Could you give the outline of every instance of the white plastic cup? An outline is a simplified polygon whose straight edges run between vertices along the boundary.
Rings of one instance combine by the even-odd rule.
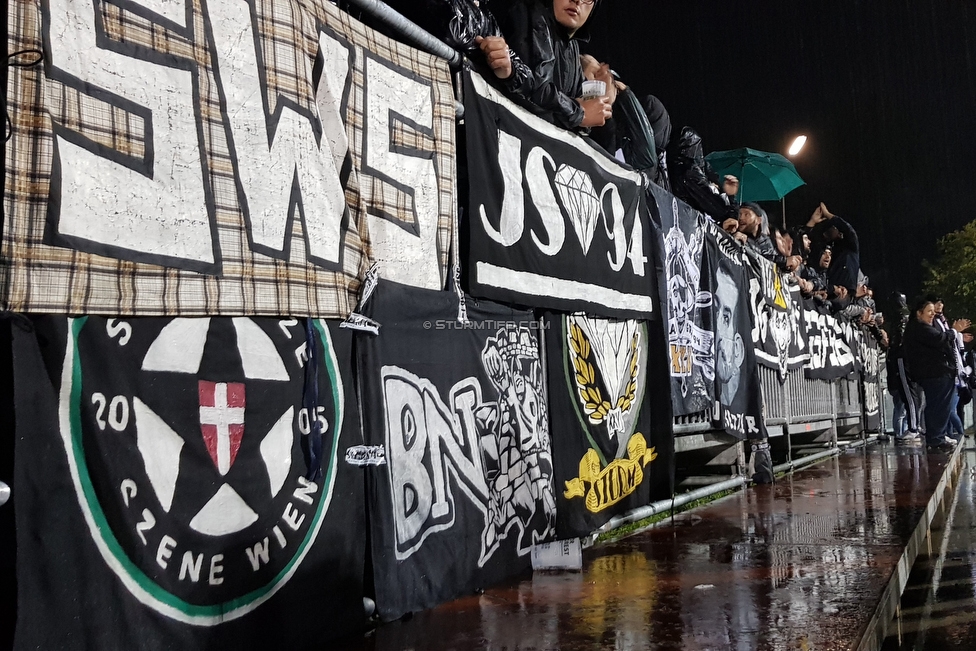
[[[606,95],[606,83],[601,80],[585,80],[582,85],[582,98],[584,100],[602,97]]]

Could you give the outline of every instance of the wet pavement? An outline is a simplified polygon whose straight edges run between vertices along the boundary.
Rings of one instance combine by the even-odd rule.
[[[962,454],[963,466],[956,489],[948,498],[945,508],[932,523],[930,535],[913,566],[895,618],[889,628],[889,635],[882,647],[883,651],[934,649],[939,651],[951,649],[976,650],[976,476],[976,450],[971,439]]]
[[[557,649],[705,649],[726,650],[855,649],[862,639],[882,639],[889,612],[880,607],[901,560],[904,576],[912,559],[902,559],[910,540],[923,540],[925,526],[919,527],[945,474],[949,456],[886,444],[853,450],[778,480],[775,485],[753,487],[669,520],[643,533],[585,551],[582,573],[536,573],[378,628],[341,648],[370,650],[487,649],[498,651]]]

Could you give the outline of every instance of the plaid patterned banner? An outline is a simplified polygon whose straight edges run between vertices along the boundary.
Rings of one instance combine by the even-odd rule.
[[[440,290],[446,282],[455,200],[454,99],[447,63],[375,33],[323,0],[14,0],[8,4],[8,51],[43,51],[41,65],[10,69],[7,104],[14,132],[6,145],[5,215],[0,273],[3,308],[21,312],[174,315],[251,314],[344,317],[354,308],[362,274],[376,260],[384,278]]]

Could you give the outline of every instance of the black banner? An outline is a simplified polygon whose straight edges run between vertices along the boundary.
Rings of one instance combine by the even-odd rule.
[[[470,208],[467,221],[467,280],[472,294],[503,302],[621,318],[656,318],[656,283],[647,209],[639,175],[599,152],[578,135],[559,129],[515,105],[473,72],[465,74],[465,117],[470,185]]]
[[[362,390],[367,443],[385,448],[386,463],[369,468],[368,494],[377,607],[382,619],[390,620],[492,584],[529,567],[531,545],[551,540],[556,523],[548,407],[540,350],[539,325],[529,313],[491,304],[467,302],[468,323],[458,323],[458,299],[454,293],[427,291],[381,282],[363,312],[380,324],[379,336],[361,335]]]
[[[546,331],[547,359],[552,428],[554,435],[553,455],[557,492],[557,531],[559,539],[587,535],[615,515],[649,503],[656,494],[670,489],[673,443],[667,407],[666,375],[650,369],[650,365],[661,361],[660,329],[638,320],[615,321],[578,315],[570,316],[552,314],[546,320],[552,327]]]
[[[757,362],[751,334],[753,327],[748,288],[750,275],[742,248],[728,235],[709,222],[706,226],[706,242],[713,298],[712,302],[716,348],[715,365],[716,401],[719,405],[721,427],[729,434],[743,438],[767,438],[762,413],[762,401]]]
[[[258,319],[110,319],[92,316],[75,319],[40,317],[32,333],[14,327],[17,429],[16,504],[18,548],[18,648],[309,648],[364,624],[362,580],[365,530],[362,472],[342,462],[346,448],[362,442],[358,411],[351,388],[351,338],[322,321]]]
[[[831,315],[821,312],[813,299],[804,299],[804,323],[807,345],[810,357],[804,369],[807,379],[833,380],[845,377],[860,368],[856,360],[857,345],[855,339],[856,328],[846,320],[838,319]]]
[[[650,188],[649,199],[655,200],[664,236],[665,259],[668,350],[674,415],[680,416],[710,410],[714,399],[714,336],[710,324],[712,295],[702,283],[703,259],[704,229],[703,215],[653,183]]]
[[[785,382],[789,370],[803,367],[809,358],[804,338],[802,299],[798,286],[788,285],[773,263],[764,258],[747,253],[747,259],[751,273],[750,286],[751,306],[755,319],[752,337],[758,362],[778,372],[780,381]]]
[[[871,432],[882,432],[881,395],[881,388],[880,379],[881,365],[880,360],[881,356],[879,347],[873,337],[866,336],[862,329],[857,328],[857,334],[859,357],[862,363],[862,397],[861,395],[865,429]]]

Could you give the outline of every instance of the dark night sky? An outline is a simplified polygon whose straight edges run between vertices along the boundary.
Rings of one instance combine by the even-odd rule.
[[[806,220],[819,201],[852,223],[861,237],[862,267],[878,290],[886,293],[897,287],[914,294],[921,286],[923,258],[934,259],[937,239],[973,219],[971,195],[976,187],[976,3],[972,0],[837,0],[817,1],[755,0],[721,3],[710,0],[605,0],[592,23],[591,53],[608,62],[639,95],[656,94],[668,108],[676,134],[686,124],[700,131],[707,151],[748,147],[784,153],[794,136],[804,132],[811,139],[794,163],[807,184],[785,199],[789,226]],[[776,220],[780,214],[774,204],[770,211]]]

